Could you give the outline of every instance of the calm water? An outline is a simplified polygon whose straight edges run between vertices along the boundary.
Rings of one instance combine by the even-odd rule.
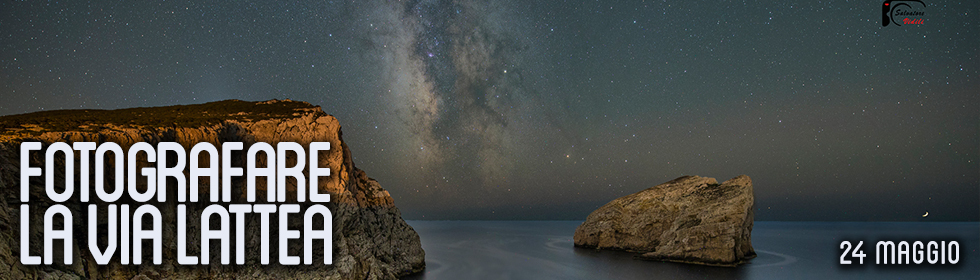
[[[572,235],[581,221],[408,221],[419,232],[426,255],[427,269],[423,274],[410,276],[409,279],[700,279],[980,279],[980,223],[860,223],[792,222],[755,222],[752,241],[758,256],[748,264],[734,268],[712,267],[683,264],[634,260],[632,253],[577,248],[573,246]],[[841,240],[864,241],[863,249],[868,256],[874,257],[872,243],[881,240],[957,240],[961,246],[959,264],[954,266],[922,265],[892,267],[869,264],[875,261],[866,259],[864,266],[843,266],[838,264],[841,252],[839,248]]]

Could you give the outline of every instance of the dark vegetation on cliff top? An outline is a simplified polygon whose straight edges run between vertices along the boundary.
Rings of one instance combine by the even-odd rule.
[[[250,121],[283,117],[291,117],[301,112],[320,108],[309,103],[286,100],[282,101],[277,100],[262,102],[253,102],[237,100],[226,100],[201,104],[132,108],[112,110],[83,109],[77,110],[54,110],[6,116],[0,116],[0,135],[23,134],[38,134],[42,132],[65,131],[99,131],[109,126],[122,127],[197,127],[217,124],[227,120]],[[324,114],[319,110],[315,111],[319,114]]]

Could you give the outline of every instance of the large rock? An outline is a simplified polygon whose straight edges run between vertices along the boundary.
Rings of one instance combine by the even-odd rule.
[[[303,102],[284,101],[250,102],[231,100],[195,105],[113,110],[72,110],[43,112],[0,117],[0,279],[280,279],[391,279],[421,271],[425,265],[419,236],[401,217],[388,192],[354,165],[350,151],[342,138],[339,121],[316,106]],[[167,187],[170,198],[166,203],[155,203],[164,217],[163,265],[153,265],[147,256],[142,265],[119,265],[119,251],[109,265],[97,265],[88,250],[87,213],[77,194],[63,205],[71,209],[74,220],[74,262],[71,266],[59,265],[59,258],[54,265],[24,266],[19,261],[20,204],[20,142],[41,141],[46,149],[52,142],[115,142],[125,149],[137,142],[179,142],[188,151],[197,142],[209,142],[218,146],[224,142],[244,142],[245,150],[255,142],[296,142],[306,146],[311,142],[331,142],[331,150],[320,157],[320,167],[330,167],[331,177],[320,180],[319,190],[331,194],[331,202],[326,204],[333,214],[333,265],[322,265],[321,255],[315,253],[314,265],[278,266],[277,230],[270,230],[271,265],[259,266],[259,253],[254,249],[246,252],[246,265],[221,265],[217,248],[211,249],[211,265],[183,266],[176,262],[176,203],[174,187]],[[43,177],[34,177],[31,182],[30,221],[32,256],[41,254],[44,209],[53,204],[44,193]],[[199,218],[209,196],[207,183],[199,187],[201,203],[187,203],[188,255],[199,256]],[[233,203],[247,203],[244,198],[245,179],[233,179]],[[248,230],[245,234],[246,248],[260,248],[260,230]],[[292,256],[302,255],[303,241],[291,241],[287,249]],[[289,229],[302,229],[301,213],[290,217]],[[247,215],[246,228],[259,228],[259,215]],[[258,180],[257,203],[263,203],[265,196],[265,181]],[[244,155],[233,155],[233,166],[244,166]],[[63,185],[65,175],[62,168],[56,174],[56,181]],[[38,156],[31,159],[31,166],[43,166]],[[288,188],[293,195],[296,181],[290,180]],[[106,227],[106,217],[100,216],[100,227]],[[296,158],[290,153],[288,167],[295,163]],[[312,203],[299,203],[303,209]],[[288,199],[295,202],[295,194]],[[100,201],[100,209],[107,209]]]
[[[719,185],[715,179],[695,176],[685,176],[612,201],[591,213],[583,224],[576,229],[574,240],[575,246],[603,249],[614,249],[642,253],[639,258],[711,265],[734,266],[756,256],[751,244],[754,199],[751,179],[743,174]]]

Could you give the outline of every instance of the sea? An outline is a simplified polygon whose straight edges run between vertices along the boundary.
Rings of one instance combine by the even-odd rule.
[[[635,253],[573,247],[573,236],[575,229],[583,221],[407,221],[420,235],[427,266],[424,272],[402,279],[700,279],[980,279],[980,223],[974,222],[780,222],[756,221],[752,233],[752,244],[758,256],[747,263],[736,267],[718,267],[634,259]],[[958,264],[875,265],[875,243],[879,241],[893,241],[897,243],[904,240],[910,243],[917,241],[956,241],[960,245]],[[860,249],[866,256],[862,264],[848,252],[845,260],[852,260],[851,265],[840,264],[843,251],[840,246],[844,240],[852,243],[852,250],[858,242],[864,242]]]

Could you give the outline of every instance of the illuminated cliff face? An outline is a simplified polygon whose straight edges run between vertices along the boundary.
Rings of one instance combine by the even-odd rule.
[[[1,200],[3,212],[0,222],[4,228],[18,228],[19,182],[19,143],[25,141],[40,141],[46,145],[55,142],[115,142],[125,149],[137,142],[178,142],[187,150],[196,143],[207,142],[217,145],[224,142],[243,142],[247,147],[256,142],[296,142],[305,146],[312,142],[330,142],[333,148],[319,157],[319,166],[331,168],[331,177],[319,181],[319,190],[331,194],[332,200],[327,205],[333,213],[334,264],[330,266],[302,267],[277,266],[263,267],[258,274],[251,274],[259,260],[248,257],[245,266],[220,267],[221,274],[249,272],[248,277],[269,278],[285,275],[302,278],[339,276],[345,278],[363,278],[372,275],[382,278],[390,278],[421,270],[424,266],[424,255],[417,234],[403,221],[388,192],[364,172],[355,167],[349,150],[343,141],[339,121],[306,102],[274,101],[265,102],[224,101],[197,105],[130,109],[108,111],[90,110],[43,112],[0,118],[0,127],[5,129],[0,136],[0,189],[10,195]],[[217,277],[206,267],[176,265],[174,245],[164,245],[164,267],[141,268],[136,266],[95,266],[87,250],[76,250],[72,266],[56,266],[51,269],[20,265],[12,249],[0,253],[10,256],[7,270],[0,270],[0,278],[13,279],[48,274],[82,275],[86,277],[129,279],[138,274],[156,274],[163,277],[180,278]],[[43,179],[31,180],[31,235],[41,237],[43,211],[34,210],[52,204],[43,194]],[[164,215],[164,244],[174,244],[175,199],[158,205]],[[190,232],[200,223],[200,214],[206,203],[188,204]],[[73,213],[77,227],[84,226],[76,221],[86,221],[79,199],[75,197],[64,203]],[[244,201],[244,178],[232,182],[233,203]],[[0,234],[5,248],[19,248],[15,230]],[[88,248],[84,230],[75,231],[74,241],[76,248]],[[256,248],[259,231],[250,229],[246,233],[247,248]],[[233,166],[244,166],[243,155],[232,155]],[[290,219],[289,228],[302,228],[303,219]],[[260,180],[256,185],[258,194],[264,193],[266,183]],[[290,243],[288,251],[303,250],[300,243]],[[245,221],[250,227],[260,223],[256,216]],[[189,244],[199,243],[199,236],[189,235]],[[203,196],[211,189],[203,184],[198,187]],[[31,158],[31,166],[42,166],[38,158]],[[287,190],[295,191],[295,181],[288,181]],[[65,175],[63,171],[55,174],[62,183]],[[168,197],[176,194],[176,189],[168,187]],[[100,215],[99,226],[104,228],[106,221]],[[194,246],[189,246],[190,254],[196,254]],[[34,242],[31,251],[39,250]],[[212,259],[211,264],[221,263]],[[309,203],[300,203],[305,208]]]
[[[747,175],[741,175],[719,184],[714,178],[686,176],[613,200],[595,211],[576,229],[574,237],[575,245],[589,248],[625,250],[640,253],[640,258],[711,265],[734,266],[756,256],[751,241],[751,234],[754,222],[754,195],[752,181]]]

